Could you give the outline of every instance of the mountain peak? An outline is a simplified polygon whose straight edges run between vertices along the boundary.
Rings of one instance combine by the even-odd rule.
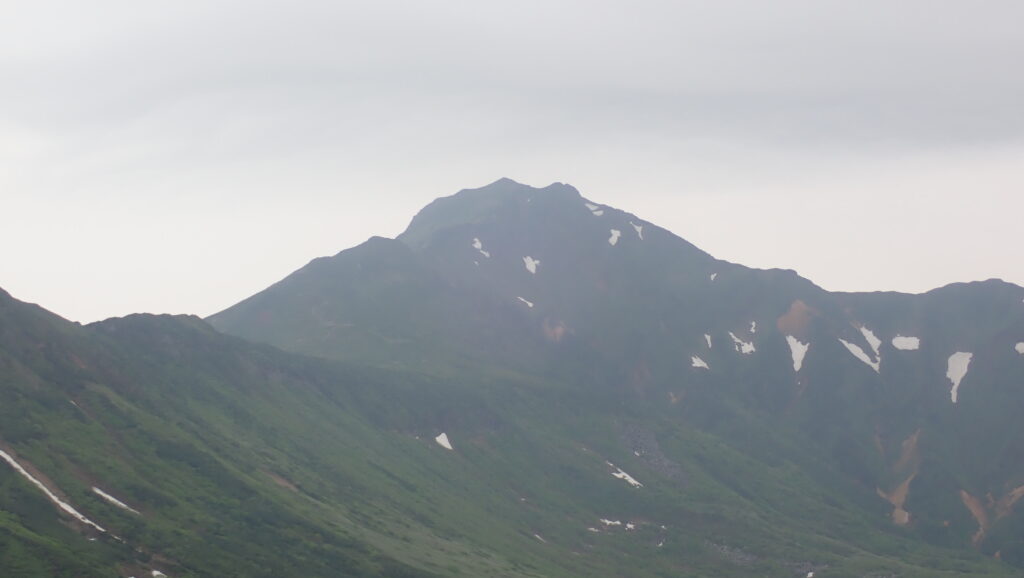
[[[544,187],[535,187],[519,182],[507,177],[502,177],[491,183],[475,189],[464,189],[459,193],[473,191],[491,191],[497,189],[532,191],[557,190],[562,189],[578,193],[577,189],[569,184],[556,181]]]
[[[461,190],[453,195],[436,199],[421,210],[412,220],[409,227],[397,238],[414,248],[423,247],[437,232],[454,226],[485,223],[500,219],[506,215],[516,215],[530,209],[531,204],[540,203],[549,209],[559,206],[568,207],[572,203],[579,203],[582,198],[578,190],[570,185],[558,182],[539,189],[507,178],[502,178],[482,187]]]
[[[522,183],[516,181],[507,177],[502,177],[482,188],[497,186],[520,186],[524,187],[529,186]]]

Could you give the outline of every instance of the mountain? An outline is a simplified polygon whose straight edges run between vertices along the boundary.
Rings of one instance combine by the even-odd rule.
[[[792,462],[811,477],[816,469],[836,469],[861,508],[874,514],[884,511],[900,535],[951,548],[968,547],[1016,564],[1024,563],[1020,513],[1015,502],[1024,494],[1021,420],[1024,357],[1014,347],[1024,340],[1024,288],[998,281],[952,285],[922,295],[829,293],[791,271],[751,269],[715,259],[674,234],[636,216],[583,198],[573,187],[557,183],[539,190],[504,179],[480,189],[462,191],[426,206],[396,240],[374,239],[359,247],[314,262],[270,288],[208,319],[219,330],[293,351],[340,359],[367,358],[417,368],[474,361],[564,383],[592,401],[621,408],[620,420],[643,424],[657,416],[670,416],[677,428],[695,428],[758,460]],[[394,287],[412,291],[416,305]]]
[[[272,287],[205,321],[194,317],[137,315],[81,326],[0,293],[0,449],[9,467],[0,467],[0,569],[13,576],[213,576],[809,576],[1018,576],[1024,563],[1020,410],[1023,394],[1024,288],[996,281],[949,286],[923,295],[828,293],[790,271],[759,271],[720,261],[653,223],[584,198],[568,184],[536,189],[506,180],[432,202],[397,239],[375,238],[332,257],[317,259]]]

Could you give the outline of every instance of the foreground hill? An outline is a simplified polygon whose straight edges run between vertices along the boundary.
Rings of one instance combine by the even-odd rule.
[[[0,443],[9,467],[0,468],[0,567],[10,576],[129,576],[159,572],[172,576],[623,576],[787,576],[825,570],[861,576],[895,571],[904,576],[947,575],[928,568],[958,569],[979,575],[1006,576],[1005,569],[970,552],[928,547],[879,523],[839,489],[849,489],[838,472],[813,466],[821,456],[807,455],[792,431],[783,431],[751,452],[685,423],[674,410],[646,414],[614,395],[581,396],[577,386],[464,364],[442,376],[342,365],[288,354],[221,335],[196,318],[140,315],[81,327],[2,294],[0,300],[0,372],[5,402],[0,408]],[[799,463],[778,457],[791,450]]]

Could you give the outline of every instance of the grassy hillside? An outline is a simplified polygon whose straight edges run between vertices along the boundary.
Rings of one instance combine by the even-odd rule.
[[[2,306],[0,373],[4,397],[0,433],[4,448],[76,509],[108,531],[100,533],[61,514],[42,492],[9,467],[0,467],[0,559],[6,575],[127,576],[158,570],[173,576],[792,576],[816,570],[818,575],[857,576],[891,572],[901,576],[1012,575],[1002,566],[969,552],[924,546],[909,533],[887,526],[884,509],[865,507],[871,491],[856,488],[827,466],[820,449],[800,436],[726,401],[712,414],[690,415],[686,405],[649,404],[612,391],[592,395],[574,384],[481,366],[440,364],[432,371],[405,372],[334,363],[293,355],[223,336],[196,318],[134,316],[82,328],[6,297]],[[127,511],[92,491],[94,485],[138,512]],[[445,431],[453,451],[433,441]],[[761,440],[744,448],[727,439]]]

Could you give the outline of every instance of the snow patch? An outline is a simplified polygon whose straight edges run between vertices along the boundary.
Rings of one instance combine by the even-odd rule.
[[[453,450],[453,448],[446,433],[443,432],[434,438],[437,443],[446,449]]]
[[[533,534],[534,537],[538,540],[543,543],[547,543],[547,541],[542,537],[538,534]]]
[[[617,243],[617,242],[621,235],[621,231],[614,229],[610,229],[610,236],[607,242],[614,247]]]
[[[752,321],[750,325],[750,333],[752,334],[756,333],[756,329],[757,325],[756,321]]]
[[[710,369],[707,363],[698,356],[691,356],[692,363],[692,367],[699,368]]]
[[[585,205],[588,210],[595,216],[602,216],[604,212],[599,205],[591,204],[593,203],[586,202]]]
[[[604,524],[604,525],[609,526],[618,526],[622,525],[621,521],[615,520],[603,519],[598,520]]]
[[[616,478],[624,480],[632,486],[638,488],[644,486],[634,478],[610,462],[606,462],[609,466],[617,470],[611,474]]]
[[[717,273],[711,273],[709,277],[710,281],[715,281],[718,275]]]
[[[755,345],[751,342],[745,342],[740,339],[733,333],[729,331],[729,334],[733,341],[736,351],[745,354],[750,354],[756,351]]]
[[[634,229],[638,235],[640,240],[643,240],[643,225],[641,224],[636,224],[631,221],[629,221],[629,223]]]
[[[787,334],[786,339],[790,347],[793,363],[794,371],[799,372],[802,366],[803,361],[809,348],[810,343],[803,343],[793,336]]]
[[[949,357],[947,364],[947,371],[946,375],[952,385],[950,393],[952,403],[956,404],[958,401],[958,390],[962,379],[967,373],[973,354],[968,352],[956,352]]]
[[[859,329],[874,352],[876,360],[880,360],[880,350],[881,340],[877,338],[873,332],[865,326],[861,326]]]
[[[855,357],[869,366],[877,372],[875,373],[880,373],[880,362],[871,360],[869,356],[865,353],[861,347],[856,344],[848,342],[839,337],[839,340]]]
[[[709,349],[713,348],[712,347],[712,340],[710,335],[708,334],[704,334],[705,342],[706,340]]]
[[[920,346],[920,339],[916,337],[897,335],[892,340],[892,345],[899,350],[918,350]]]
[[[167,578],[167,575],[162,572],[157,570],[153,570],[151,573],[152,578]]]
[[[530,255],[523,257],[524,264],[527,270],[532,274],[536,274],[537,267],[540,263],[540,261],[532,258]]]
[[[586,529],[591,532],[598,533],[601,531],[598,528],[590,527],[589,527]]]
[[[487,258],[491,256],[489,252],[484,250],[482,243],[479,238],[474,238],[472,242],[472,247],[478,251],[481,254]]]
[[[525,299],[521,297],[517,297],[517,299],[521,302],[525,304],[530,308],[534,308],[534,303]]]
[[[47,488],[44,484],[34,477],[26,470],[11,456],[6,452],[0,449],[0,456],[5,460],[19,473],[40,489],[53,502],[61,509],[83,523],[92,527],[101,532],[106,532],[106,530],[87,518],[76,510],[69,504],[63,501]]]
[[[140,515],[141,513],[97,487],[93,486],[92,491],[114,505],[130,512]]]
[[[1019,354],[1024,355],[1024,342],[1020,342],[1015,345],[1015,349]]]
[[[635,530],[636,526],[632,523],[627,523],[625,526],[626,531]]]

